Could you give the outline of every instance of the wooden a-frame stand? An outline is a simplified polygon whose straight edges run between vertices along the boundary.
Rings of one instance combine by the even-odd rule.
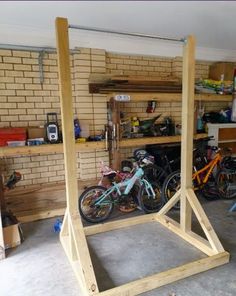
[[[229,253],[225,252],[216,234],[192,189],[192,157],[193,135],[194,91],[195,53],[195,41],[193,36],[189,36],[184,44],[183,65],[183,89],[182,112],[181,181],[181,188],[174,196],[158,213],[95,225],[87,227],[83,227],[77,204],[78,200],[78,196],[76,166],[76,157],[73,125],[72,94],[69,49],[68,26],[67,19],[57,17],[56,22],[57,50],[59,71],[61,106],[66,185],[67,207],[60,236],[61,242],[77,277],[84,296],[90,295],[111,296],[127,296],[136,295],[144,292],[210,269],[229,262]],[[152,221],[157,221],[206,254],[207,257],[175,268],[140,279],[105,291],[99,292],[87,243],[86,236],[94,234]],[[166,214],[179,199],[181,204],[180,213],[180,223],[178,223],[167,216]],[[206,239],[191,231],[192,212],[194,212],[206,236]]]

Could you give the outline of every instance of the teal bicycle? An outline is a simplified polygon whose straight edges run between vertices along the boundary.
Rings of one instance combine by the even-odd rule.
[[[145,177],[145,172],[150,164],[147,164],[146,167],[137,166],[134,173],[132,177],[126,179],[118,183],[114,181],[110,187],[106,188],[102,186],[93,186],[88,188],[83,192],[79,198],[79,210],[82,217],[87,221],[91,223],[97,223],[102,222],[109,218],[114,208],[114,205],[119,205],[127,201],[132,202],[138,207],[142,209],[145,213],[149,213],[156,212],[162,207],[160,185],[154,182],[150,183]],[[144,158],[141,162],[145,162]]]

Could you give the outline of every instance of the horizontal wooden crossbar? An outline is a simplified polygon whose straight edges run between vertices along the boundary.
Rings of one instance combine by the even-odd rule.
[[[134,217],[91,226],[84,227],[84,231],[87,236],[108,231],[110,231],[140,224],[152,222],[156,221],[169,228],[175,233],[210,256],[208,257],[191,262],[169,270],[146,277],[105,291],[93,294],[93,295],[104,296],[130,296],[135,295],[154,289],[190,276],[213,268],[225,264],[229,262],[229,252],[223,252],[214,255],[215,251],[210,248],[210,244],[204,239],[198,235],[192,232],[190,233],[184,233],[180,228],[178,223],[172,219],[166,216],[154,214]],[[81,287],[85,289],[85,285],[83,282],[83,278],[80,265],[78,260],[72,261],[70,255],[70,250],[69,235],[61,237],[61,242],[68,257]],[[84,295],[89,295],[88,291],[84,290]]]
[[[150,215],[145,215],[129,218],[118,220],[110,222],[103,223],[90,226],[84,227],[84,231],[86,236],[92,235],[100,233],[114,230],[119,229],[130,226],[134,226],[134,225],[146,223],[155,221],[156,214],[148,214]]]
[[[203,272],[229,262],[229,253],[223,252],[218,254],[205,258],[189,263],[180,266],[163,272],[140,279],[120,286],[97,294],[97,295],[102,296],[128,296],[126,295],[132,296],[154,289],[165,285],[184,278],[194,275],[198,273]]]
[[[110,222],[84,227],[84,231],[86,236],[92,235],[105,232],[119,229],[145,223],[154,222],[158,222],[179,236],[184,239],[189,243],[203,252],[209,256],[214,255],[218,253],[216,250],[212,249],[208,241],[197,234],[191,231],[185,232],[181,229],[179,223],[178,223],[169,217],[164,215],[159,215],[155,213],[155,214],[144,215]]]

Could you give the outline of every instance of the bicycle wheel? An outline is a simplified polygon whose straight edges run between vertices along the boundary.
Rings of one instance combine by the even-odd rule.
[[[235,197],[236,195],[236,172],[234,171],[227,170],[223,169],[221,169],[217,172],[216,177],[216,185],[220,193],[220,196],[225,199],[231,199]]]
[[[160,185],[162,186],[163,183],[168,174],[164,170],[163,168],[154,164],[150,164],[152,165],[148,165],[144,167],[143,167],[145,178],[146,179],[151,183],[155,183],[156,182]]]
[[[161,192],[159,184],[157,182],[155,183],[151,183],[152,186],[155,193],[155,196],[149,196],[145,186],[143,185],[140,186],[138,197],[139,204],[142,209],[145,213],[150,213],[157,212],[162,206],[161,196]]]
[[[91,223],[96,223],[101,222],[107,219],[113,211],[114,205],[112,201],[112,197],[107,195],[106,199],[101,202],[101,204],[95,205],[96,201],[98,201],[102,194],[106,192],[108,190],[104,187],[100,186],[93,186],[88,188],[83,192],[79,198],[79,210],[82,217],[87,221]]]
[[[178,190],[180,189],[181,183],[180,171],[178,170],[169,175],[165,180],[163,184],[161,197],[162,201],[163,204],[167,203]],[[180,202],[178,202],[172,207],[175,209],[180,209]]]

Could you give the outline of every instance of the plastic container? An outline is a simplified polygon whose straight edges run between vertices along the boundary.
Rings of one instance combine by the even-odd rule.
[[[7,145],[10,147],[14,147],[25,146],[26,142],[27,141],[7,141]]]
[[[16,141],[26,141],[26,129],[24,128],[0,128],[0,146],[6,146],[8,145],[7,142]]]
[[[81,130],[80,135],[81,138],[88,138],[90,135],[90,127],[87,121],[80,120],[80,122],[79,120]]]

